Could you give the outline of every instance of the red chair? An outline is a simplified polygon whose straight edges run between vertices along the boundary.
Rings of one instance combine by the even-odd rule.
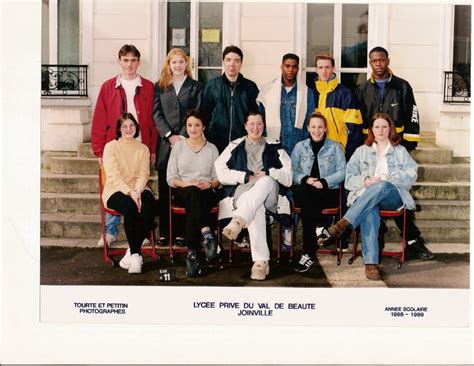
[[[101,226],[102,236],[104,244],[103,255],[103,259],[109,264],[113,266],[115,262],[109,257],[119,255],[123,255],[127,252],[127,248],[109,248],[106,241],[105,220],[105,213],[116,216],[122,216],[119,212],[105,207],[102,200],[103,186],[105,183],[106,178],[104,170],[101,168],[99,171],[99,196],[100,206]],[[141,253],[151,256],[153,260],[159,259],[155,252],[155,242],[154,231],[152,228],[150,235],[151,248],[141,248]]]
[[[342,206],[341,208],[342,200],[342,188],[340,185],[339,190],[339,195],[338,206],[324,209],[320,212],[324,216],[331,216],[333,223],[337,221],[342,218]],[[294,254],[294,250],[296,239],[296,235],[294,215],[296,214],[300,214],[301,208],[294,206],[292,208],[291,232],[292,231],[291,239],[290,256],[290,262],[292,261]],[[337,242],[337,249],[336,253],[337,257],[337,265],[340,265],[342,257],[342,241],[340,238]],[[334,250],[319,247],[317,251],[318,254],[334,254]],[[277,255],[279,261],[281,252],[281,247],[279,244]],[[280,231],[280,237],[281,235],[281,229]]]
[[[397,268],[400,269],[405,260],[406,236],[406,227],[407,213],[405,208],[400,211],[392,210],[380,210],[380,218],[393,218],[403,216],[402,240],[401,245],[401,251],[390,251],[382,250],[382,257],[390,257],[399,258],[399,262]],[[348,262],[351,265],[357,257],[362,255],[362,251],[357,249],[358,247],[359,234],[359,230],[356,230],[354,233],[352,255]]]
[[[180,207],[173,202],[172,190],[170,186],[169,199],[169,208],[170,206],[169,215],[169,237],[172,238],[173,236],[173,215],[186,215],[186,211],[184,207]],[[169,254],[171,262],[174,263],[174,257],[175,253],[188,253],[188,247],[174,247],[171,238],[169,241]],[[216,219],[215,223],[217,230],[217,241],[218,245],[222,248],[221,243],[221,236],[219,227],[218,222],[218,218],[219,208],[220,207],[216,206],[211,209],[210,213],[215,215]]]

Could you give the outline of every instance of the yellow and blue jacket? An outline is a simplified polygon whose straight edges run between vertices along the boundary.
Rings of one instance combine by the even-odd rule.
[[[327,137],[332,140],[338,142],[342,147],[345,152],[346,160],[348,160],[357,147],[361,145],[363,141],[362,128],[362,117],[360,112],[356,105],[355,100],[349,89],[342,85],[335,76],[327,82],[316,80],[316,110],[325,116],[327,123]]]

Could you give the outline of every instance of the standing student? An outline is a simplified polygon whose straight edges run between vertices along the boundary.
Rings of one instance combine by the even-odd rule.
[[[256,99],[259,92],[257,85],[252,81],[244,77],[240,72],[243,60],[243,54],[241,49],[233,45],[225,48],[223,52],[223,61],[224,73],[208,82],[204,89],[202,111],[207,114],[209,124],[206,130],[206,136],[209,141],[215,145],[220,153],[226,148],[230,141],[245,136],[246,132],[244,125],[244,118],[249,111],[254,111],[258,110]]]
[[[369,124],[373,115],[380,112],[388,114],[393,121],[397,132],[402,138],[400,143],[410,152],[415,149],[419,140],[419,116],[412,88],[407,81],[394,75],[389,67],[390,63],[388,52],[384,47],[375,47],[369,53],[369,63],[372,69],[371,79],[358,87],[355,94],[358,100],[364,121],[364,132],[367,133]],[[407,243],[406,254],[408,259],[415,258],[427,260],[433,259],[434,255],[426,246],[420,231],[414,222],[414,210],[408,210],[406,223]],[[394,220],[401,232],[403,225],[403,218],[398,217]],[[387,230],[382,221],[380,238]],[[381,246],[384,246],[381,238]]]
[[[157,133],[152,117],[153,93],[153,83],[137,74],[140,63],[140,51],[133,45],[124,44],[118,52],[118,63],[122,72],[117,76],[108,80],[101,86],[93,116],[91,130],[91,147],[101,166],[104,148],[107,142],[112,141],[115,137],[115,128],[118,118],[125,112],[132,114],[139,125],[139,132],[136,139],[146,145],[150,152],[150,164],[155,165]],[[106,240],[108,244],[117,240],[120,217],[106,214]],[[99,247],[104,245],[102,236],[98,242]]]
[[[156,149],[157,153],[156,169],[158,174],[158,183],[159,199],[158,206],[160,219],[159,224],[160,237],[158,241],[159,245],[167,246],[167,240],[173,240],[169,236],[168,230],[169,226],[169,189],[166,178],[167,166],[171,150],[177,142],[186,137],[186,128],[184,120],[185,113],[192,108],[200,109],[203,86],[200,82],[193,79],[189,63],[189,58],[183,50],[178,48],[174,48],[169,51],[162,69],[160,78],[155,86],[153,109],[153,118],[160,136]]]

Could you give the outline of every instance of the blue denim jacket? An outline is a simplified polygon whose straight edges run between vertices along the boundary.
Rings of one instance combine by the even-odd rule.
[[[415,203],[409,191],[417,179],[417,165],[408,152],[403,146],[398,145],[389,148],[387,155],[388,174],[389,176],[387,180],[399,189],[401,198],[407,209],[415,209]],[[375,148],[371,146],[361,145],[353,154],[347,165],[345,183],[345,188],[350,191],[348,198],[348,205],[351,206],[360,195],[361,190],[365,188],[364,183],[365,178],[369,177],[373,177],[377,162],[377,154]]]
[[[344,154],[339,144],[327,138],[324,143],[318,154],[318,162],[320,177],[325,179],[328,184],[328,189],[337,189],[339,185],[344,179],[345,176],[346,162]],[[296,185],[301,183],[301,179],[305,176],[309,176],[312,168],[315,157],[311,145],[311,140],[309,138],[305,140],[297,143],[291,155],[293,177],[293,181]]]

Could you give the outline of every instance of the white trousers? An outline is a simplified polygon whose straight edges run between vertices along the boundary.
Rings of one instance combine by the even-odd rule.
[[[253,187],[241,194],[236,203],[236,209],[233,216],[240,216],[245,220],[247,229],[248,229],[251,248],[252,261],[268,261],[270,258],[270,252],[268,247],[266,231],[266,219],[265,217],[266,207],[276,207],[278,199],[278,185],[272,177],[264,176],[257,180]]]

